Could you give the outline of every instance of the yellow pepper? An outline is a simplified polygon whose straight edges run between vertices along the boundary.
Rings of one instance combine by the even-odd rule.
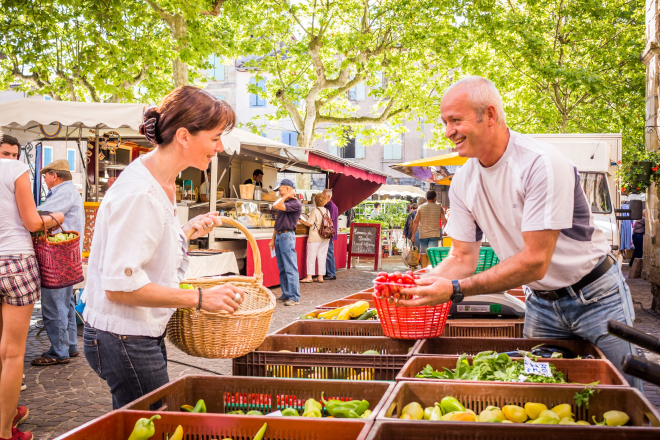
[[[553,417],[546,416],[542,416],[532,420],[525,422],[528,424],[558,424],[559,420]]]
[[[616,426],[624,426],[631,419],[625,412],[617,411],[609,411],[603,414],[604,419],[602,423],[597,423],[595,416],[593,416],[594,423],[597,425]]]
[[[559,416],[560,420],[566,418],[571,418],[573,415],[571,405],[567,404],[561,404],[552,408],[551,411],[555,412],[558,416]]]
[[[561,419],[558,424],[561,425],[576,425],[576,423],[573,418],[569,417],[565,417]]]
[[[559,416],[554,412],[550,410],[544,410],[543,412],[542,410],[538,417],[548,417],[556,419],[558,421],[560,420]]]
[[[546,405],[538,403],[533,403],[529,402],[524,405],[524,407],[525,411],[528,416],[530,419],[534,419],[538,418],[540,413],[543,411],[548,409]]]
[[[518,423],[522,423],[527,420],[528,416],[524,408],[516,405],[507,405],[502,408],[503,413],[507,419],[513,422]]]
[[[412,402],[405,406],[402,410],[402,415],[406,415],[406,414],[410,415],[413,420],[422,420],[424,415],[424,410],[418,402]]]
[[[495,406],[489,406],[479,414],[478,421],[481,422],[488,422],[496,419],[500,421],[505,420],[505,417],[501,409]]]
[[[169,439],[170,440],[182,440],[183,436],[183,429],[181,425],[178,425],[175,431]]]

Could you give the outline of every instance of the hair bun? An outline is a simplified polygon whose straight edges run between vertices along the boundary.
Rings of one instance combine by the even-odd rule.
[[[150,108],[145,112],[143,117],[144,123],[139,126],[139,133],[144,136],[152,144],[157,144],[161,143],[159,138],[157,126],[158,122],[160,118],[160,113],[154,108]]]

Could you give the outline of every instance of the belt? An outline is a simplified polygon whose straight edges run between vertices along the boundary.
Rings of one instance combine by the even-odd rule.
[[[584,276],[581,280],[570,286],[575,293],[581,290],[581,289],[595,281],[608,271],[614,263],[614,259],[608,255],[606,259],[598,265],[588,274]],[[564,287],[556,290],[546,290],[542,291],[536,290],[532,290],[536,296],[542,299],[550,301],[554,301],[566,296],[570,295],[568,287]]]
[[[295,232],[292,230],[284,230],[280,231],[276,231],[276,234],[280,235],[281,234],[291,232]]]

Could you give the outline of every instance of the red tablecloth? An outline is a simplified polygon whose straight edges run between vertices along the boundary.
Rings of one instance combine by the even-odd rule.
[[[263,283],[267,287],[279,285],[279,271],[276,258],[271,256],[269,245],[270,239],[256,240],[261,258],[262,266],[262,270],[264,277]],[[347,262],[347,234],[338,234],[337,240],[334,243],[334,251],[336,268],[341,269],[346,268]],[[296,249],[298,266],[300,278],[307,276],[306,267],[306,252],[307,236],[296,236]],[[247,258],[247,275],[251,277],[254,273],[254,261],[250,244],[248,241]]]

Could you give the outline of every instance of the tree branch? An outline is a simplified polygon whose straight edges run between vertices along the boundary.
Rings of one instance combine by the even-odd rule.
[[[346,125],[350,124],[355,125],[364,125],[381,124],[388,120],[388,119],[408,110],[408,106],[404,106],[396,110],[392,110],[396,99],[390,99],[387,106],[383,111],[380,116],[374,117],[364,116],[352,117],[348,116],[342,117],[338,117],[322,115],[319,113],[317,114],[316,123],[330,123]]]
[[[203,16],[204,15],[218,16],[220,12],[220,8],[222,5],[226,0],[216,0],[212,5],[212,10],[208,11],[204,10],[200,12]]]

